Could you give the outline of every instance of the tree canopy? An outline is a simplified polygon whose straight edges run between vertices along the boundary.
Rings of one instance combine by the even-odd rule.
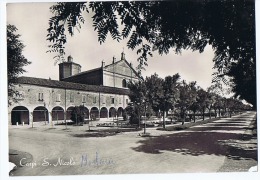
[[[50,47],[50,52],[58,52],[58,57],[62,59],[65,52],[64,45],[67,41],[66,34],[74,35],[74,29],[80,29],[83,23],[85,23],[84,13],[94,13],[92,17],[94,30],[98,32],[98,36],[97,40],[101,43],[105,42],[107,35],[110,34],[113,39],[119,41],[122,39],[128,39],[127,47],[131,49],[137,49],[137,53],[141,55],[138,59],[141,68],[147,64],[148,57],[151,56],[153,51],[157,51],[160,54],[167,54],[171,50],[180,53],[185,49],[197,50],[202,53],[207,45],[211,45],[215,53],[214,62],[214,68],[218,70],[214,75],[213,82],[223,81],[226,82],[228,78],[236,97],[246,100],[256,107],[256,68],[255,25],[255,7],[254,0],[232,0],[226,1],[222,0],[218,1],[206,0],[175,0],[173,1],[134,1],[98,2],[58,3],[50,8],[54,15],[49,19],[48,38],[46,39],[54,43]]]
[[[25,72],[24,67],[25,66],[31,63],[24,57],[22,53],[25,46],[24,45],[19,38],[22,35],[16,34],[17,28],[13,25],[8,24],[10,25],[7,25],[7,62],[8,66],[7,70],[8,76],[8,103],[10,104],[12,100],[16,100],[14,96],[20,96],[19,92],[18,92],[13,88],[14,84],[15,83],[18,76],[24,72]]]

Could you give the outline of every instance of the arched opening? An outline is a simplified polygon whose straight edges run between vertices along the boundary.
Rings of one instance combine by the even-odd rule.
[[[52,119],[53,121],[64,120],[64,109],[61,107],[57,106],[53,108],[52,111]]]
[[[97,107],[92,107],[90,113],[90,117],[93,121],[94,120],[99,118],[99,111]]]
[[[112,106],[109,110],[109,117],[112,117],[110,118],[115,117],[116,117],[116,109],[113,107]]]
[[[122,82],[122,87],[127,87],[127,83],[125,79],[123,79]]]
[[[70,120],[71,118],[71,113],[74,107],[70,106],[72,107],[67,108],[66,115],[66,120]]]
[[[16,106],[18,107],[14,107],[11,112],[11,121],[12,125],[16,125],[18,122],[18,124],[22,124],[23,121],[25,124],[29,124],[29,111],[26,107],[22,106]]]
[[[117,112],[117,116],[120,117],[124,116],[123,115],[124,109],[121,107],[119,107]]]
[[[39,122],[44,121],[48,122],[49,120],[48,111],[45,107],[41,106],[39,106],[35,108],[33,112],[33,122]]]
[[[89,119],[89,109],[88,108],[84,106],[84,119]]]
[[[100,118],[108,118],[108,111],[106,107],[102,107],[100,111]]]

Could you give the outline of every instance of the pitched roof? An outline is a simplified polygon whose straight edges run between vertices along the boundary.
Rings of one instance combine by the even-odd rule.
[[[115,64],[112,63],[105,66],[104,68],[106,68],[113,65],[117,64],[123,61],[127,64],[138,78],[141,78],[139,74],[137,73],[126,59],[122,59],[120,60],[113,63]]]
[[[76,78],[83,75],[83,76],[88,73],[92,72],[99,71],[103,68],[100,67],[98,68],[93,69],[86,71],[84,71],[74,75],[68,77],[61,80],[67,80]]]
[[[44,87],[59,88],[63,89],[80,90],[85,91],[98,92],[116,94],[125,95],[129,95],[130,91],[129,89],[125,89],[112,87],[104,86],[90,85],[75,83],[68,82],[62,81],[52,80],[39,78],[29,77],[24,77],[24,76],[18,78],[16,83],[19,84],[26,84],[40,86]]]
[[[102,70],[102,67],[97,67],[99,68],[92,69],[85,71],[82,72],[68,77],[63,79],[64,81],[69,80],[73,80],[73,79],[78,77],[83,76],[86,74],[93,72]],[[107,65],[103,67],[106,68],[110,66],[115,65],[123,61],[127,64],[138,78],[142,79],[142,77],[140,77],[140,76],[133,68],[128,62],[127,60],[123,59],[120,60],[115,62]]]

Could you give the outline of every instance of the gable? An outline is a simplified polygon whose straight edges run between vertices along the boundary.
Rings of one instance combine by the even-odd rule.
[[[106,66],[104,67],[104,71],[105,71],[113,73],[127,76],[135,78],[138,78],[139,80],[139,77],[136,71],[132,68],[128,62],[124,60],[120,60],[120,61],[114,63]]]

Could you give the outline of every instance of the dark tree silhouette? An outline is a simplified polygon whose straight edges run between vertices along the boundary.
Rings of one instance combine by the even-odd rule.
[[[140,54],[139,60],[139,69],[146,65],[148,57],[152,55],[152,51],[157,51],[161,54],[167,54],[171,50],[180,53],[184,49],[197,50],[202,53],[207,45],[211,45],[216,55],[213,60],[215,64],[214,68],[218,70],[214,75],[213,82],[226,81],[228,76],[233,85],[233,89],[235,96],[246,100],[256,107],[256,74],[255,19],[255,7],[254,0],[231,0],[227,1],[223,0],[218,1],[206,0],[175,0],[173,1],[163,1],[99,2],[59,3],[51,7],[54,16],[49,19],[48,38],[46,39],[54,43],[50,46],[50,51],[59,53],[57,57],[62,60],[64,53],[64,45],[66,42],[66,28],[70,35],[74,35],[74,28],[80,29],[85,20],[83,14],[85,12],[94,14],[92,17],[94,30],[98,32],[98,41],[101,43],[105,42],[107,35],[110,34],[114,40],[128,39],[127,47],[133,49],[137,49],[137,53]]]
[[[14,89],[14,85],[16,84],[17,77],[24,72],[25,72],[24,67],[25,66],[31,63],[24,57],[22,53],[25,46],[24,45],[18,38],[22,35],[16,34],[17,28],[13,25],[8,24],[10,25],[7,25],[7,62],[8,66],[7,70],[8,76],[8,104],[10,105],[12,101],[17,101],[17,97],[22,95],[19,92]]]

